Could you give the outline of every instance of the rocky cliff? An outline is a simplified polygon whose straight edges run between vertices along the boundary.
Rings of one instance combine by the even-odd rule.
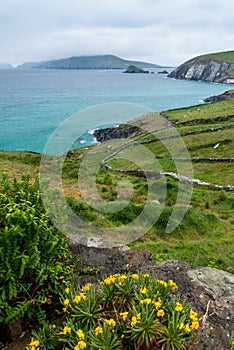
[[[234,51],[229,52],[205,55],[194,58],[182,64],[171,72],[168,77],[179,79],[198,80],[220,83],[230,84],[234,84]]]

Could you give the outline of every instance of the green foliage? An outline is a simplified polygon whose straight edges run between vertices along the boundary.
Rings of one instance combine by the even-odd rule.
[[[43,322],[46,318],[46,314],[45,310],[49,308],[52,301],[56,301],[61,290],[61,285],[63,280],[70,281],[72,277],[72,269],[73,263],[69,252],[66,238],[52,225],[48,216],[44,209],[41,199],[39,189],[38,179],[32,184],[30,184],[30,177],[26,175],[22,176],[22,181],[9,182],[5,174],[0,181],[0,206],[1,210],[0,227],[0,323],[10,323],[17,319],[25,317]]]
[[[75,291],[66,288],[61,300],[66,318],[60,327],[48,325],[48,332],[43,328],[33,334],[33,338],[26,350],[53,349],[53,345],[49,345],[52,340],[63,348],[76,350],[85,349],[129,350],[152,349],[182,350],[192,342],[196,331],[199,327],[198,314],[192,310],[189,304],[184,301],[180,301],[179,297],[174,294],[178,287],[172,279],[167,282],[153,278],[146,274],[117,274],[107,277],[97,285],[88,284]]]

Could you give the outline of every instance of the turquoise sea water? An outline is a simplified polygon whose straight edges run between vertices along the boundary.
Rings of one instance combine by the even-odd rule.
[[[139,104],[156,111],[198,104],[206,97],[219,94],[234,87],[225,85],[191,81],[182,81],[170,79],[161,74],[156,74],[161,69],[155,69],[155,74],[122,74],[121,70],[25,70],[17,69],[13,70],[0,70],[0,149],[9,150],[28,150],[38,152],[42,152],[50,136],[62,121],[85,108],[95,105],[110,102],[125,102]],[[91,124],[94,128],[101,124],[99,119],[94,117],[87,125],[87,131]],[[119,122],[110,116],[109,123]],[[126,117],[126,121],[132,118]],[[86,141],[91,142],[91,138]]]

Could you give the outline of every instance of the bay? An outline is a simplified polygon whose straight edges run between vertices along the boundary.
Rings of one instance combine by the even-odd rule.
[[[0,70],[0,149],[13,151],[20,150],[27,150],[37,152],[42,152],[50,136],[61,123],[72,115],[88,107],[111,102],[122,102],[138,104],[147,107],[154,111],[159,111],[199,104],[204,98],[222,93],[227,90],[234,88],[233,85],[212,84],[203,82],[175,80],[168,78],[163,74],[157,74],[162,69],[151,69],[155,74],[122,74],[122,70],[25,70],[15,69],[13,70]],[[87,125],[87,130],[90,129],[90,123],[94,128],[100,125],[100,120],[93,118]],[[89,137],[85,141],[83,145],[91,144],[93,139]],[[111,125],[117,121],[112,119],[108,120]],[[126,121],[130,119],[126,116]]]

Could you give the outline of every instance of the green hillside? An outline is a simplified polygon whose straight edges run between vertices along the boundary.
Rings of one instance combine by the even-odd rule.
[[[66,58],[40,62],[29,63],[25,63],[17,68],[33,68],[54,69],[126,69],[130,65],[135,65],[141,68],[153,68],[162,67],[158,65],[146,62],[126,60],[113,55],[98,55],[94,56],[81,56]]]
[[[234,99],[226,101],[155,113],[143,116],[135,120],[134,124],[144,128],[138,136],[130,139],[116,140],[109,141],[94,147],[76,149],[68,152],[63,168],[63,189],[71,208],[87,222],[98,227],[119,227],[118,242],[125,241],[132,232],[137,235],[142,229],[136,221],[130,232],[125,226],[132,221],[140,214],[147,202],[153,216],[159,214],[158,220],[147,230],[144,235],[130,244],[131,248],[136,250],[147,249],[153,252],[153,256],[156,261],[171,259],[177,259],[188,262],[193,266],[210,266],[224,269],[233,273],[234,259],[233,255],[234,237],[234,194],[233,190],[234,182],[233,148],[234,138]],[[99,168],[96,179],[96,187],[100,195],[106,202],[96,206],[101,210],[96,211],[83,201],[77,188],[77,174],[81,161],[85,158],[92,164],[97,156],[99,160],[106,158],[104,162],[106,168]],[[14,174],[18,178],[24,173],[31,173],[33,179],[38,173],[41,155],[24,152],[1,152],[0,154],[0,167],[9,174],[9,178],[13,180]],[[182,211],[186,208],[186,212],[184,218],[172,232],[167,232],[167,225],[172,213],[181,185],[170,173],[172,172],[209,183],[209,185],[194,184],[189,202],[185,192],[180,192],[181,199],[177,210]],[[137,172],[142,167],[150,173],[164,172],[166,175],[152,177],[149,184],[143,173]],[[118,212],[105,212],[105,207],[108,203],[119,204],[126,208]],[[118,198],[118,185],[120,181],[125,198]],[[87,189],[87,193],[82,193],[88,198],[94,199]],[[166,184],[166,195],[162,192]],[[60,160],[54,157],[54,164]],[[192,163],[192,173],[188,168]],[[149,203],[149,192],[152,196]],[[146,217],[144,224],[148,225]],[[129,195],[131,199],[128,204]],[[87,170],[89,176],[89,166]]]
[[[197,57],[200,61],[205,62],[209,62],[210,60],[221,61],[234,62],[234,51],[227,51],[225,52],[221,52],[213,53],[202,55]]]

